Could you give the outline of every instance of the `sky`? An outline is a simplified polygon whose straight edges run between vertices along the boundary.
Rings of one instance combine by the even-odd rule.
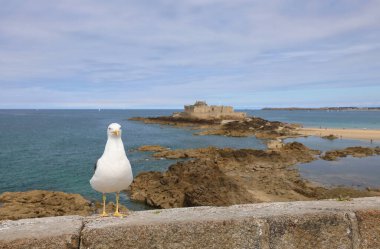
[[[354,0],[259,0],[138,0],[134,1],[124,0],[0,0],[0,108],[180,108],[185,104],[191,104],[197,100],[204,100],[211,104],[221,104],[232,105],[236,108],[354,106],[380,106],[380,1]]]

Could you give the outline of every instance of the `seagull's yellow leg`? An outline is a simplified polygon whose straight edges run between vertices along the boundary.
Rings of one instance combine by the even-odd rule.
[[[119,192],[117,192],[116,195],[116,209],[114,214],[112,214],[116,217],[122,217],[124,216],[120,213],[119,212]]]
[[[101,215],[103,217],[107,217],[108,215],[106,212],[106,208],[105,210],[106,204],[106,196],[103,192],[102,198],[103,202],[103,211]]]

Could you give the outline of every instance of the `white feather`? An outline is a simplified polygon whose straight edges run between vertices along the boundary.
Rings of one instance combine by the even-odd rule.
[[[133,176],[131,166],[125,152],[123,143],[121,139],[121,135],[116,136],[111,133],[116,129],[120,129],[120,125],[116,124],[111,124],[108,129],[108,138],[103,155],[99,158],[95,172],[90,182],[92,188],[99,192],[104,193],[119,192],[123,190],[127,189],[133,180]]]

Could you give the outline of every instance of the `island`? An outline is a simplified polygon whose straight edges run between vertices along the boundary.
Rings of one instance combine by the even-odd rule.
[[[254,136],[261,139],[280,139],[298,136],[297,129],[301,125],[294,124],[290,124],[282,122],[266,120],[260,117],[250,116],[243,112],[235,112],[232,106],[219,106],[213,105],[209,106],[205,101],[196,101],[194,105],[184,105],[184,112],[174,112],[171,116],[149,117],[136,117],[130,118],[130,120],[139,121],[149,124],[154,124],[169,125],[177,127],[185,127],[199,130],[195,135],[218,135],[239,137]]]
[[[156,124],[167,125],[198,130],[194,135],[217,135],[239,137],[255,136],[259,139],[265,139],[269,144],[274,140],[304,136],[319,136],[323,138],[355,139],[371,141],[380,140],[380,130],[366,129],[330,128],[320,127],[303,127],[299,124],[293,124],[276,121],[271,121],[255,116],[249,116],[243,112],[235,112],[232,106],[222,106],[213,105],[209,106],[205,101],[196,101],[194,105],[184,105],[184,112],[174,112],[171,116],[149,117],[136,117],[130,118],[130,120],[139,121],[149,124]],[[374,107],[363,108],[355,107],[327,107],[325,108],[265,108],[262,110],[324,110],[328,111],[369,110],[375,111],[380,108]]]

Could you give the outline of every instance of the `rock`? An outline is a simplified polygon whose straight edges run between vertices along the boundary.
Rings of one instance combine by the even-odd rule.
[[[90,202],[78,194],[70,194],[62,192],[56,192],[40,190],[32,190],[34,191],[20,192],[5,192],[0,195],[0,201],[2,204],[0,207],[0,220],[7,219],[13,220],[27,218],[55,216],[70,215],[80,215],[84,216],[92,214],[94,210]]]
[[[221,206],[243,203],[249,203],[270,200],[302,199],[297,192],[306,192],[305,187],[296,170],[287,168],[287,166],[300,162],[310,162],[319,151],[310,150],[300,143],[296,143],[286,144],[278,151],[268,151],[248,149],[233,150],[228,148],[222,149],[213,147],[194,149],[164,151],[154,154],[155,157],[176,158],[195,158],[195,160],[179,162],[171,166],[165,173],[157,172],[145,172],[138,175],[131,186],[131,199],[142,201],[154,207],[163,208],[210,205]]]
[[[163,147],[159,145],[145,145],[138,148],[139,151],[145,151],[160,152],[170,150],[167,148]]]
[[[193,162],[180,162],[169,167],[168,171],[164,173],[156,172],[148,172],[140,174],[135,180],[131,186],[131,199],[145,202],[149,205],[158,208],[167,208],[191,206],[203,206],[207,205],[222,206],[226,205],[251,202],[254,198],[244,187],[233,179],[222,172],[216,163],[209,161],[203,161],[195,166]]]
[[[332,134],[326,136],[322,136],[323,139],[332,140],[338,139],[338,137]]]
[[[106,211],[111,217],[114,212],[116,207],[116,204],[113,202],[108,202],[106,205]],[[102,212],[103,204],[99,202],[95,202],[94,204],[93,202],[94,209],[95,207],[95,212],[92,213],[96,214],[101,214]],[[122,206],[119,202],[119,212],[126,215],[130,212],[128,208],[123,205]]]
[[[261,139],[270,139],[283,138],[291,136],[298,136],[296,129],[298,126],[275,121],[270,121],[256,117],[248,117],[241,120],[234,120],[212,119],[206,119],[188,118],[176,116],[164,116],[160,117],[138,117],[130,118],[130,120],[139,121],[149,124],[155,124],[170,125],[180,127],[189,127],[203,130],[199,132],[195,135],[218,135],[239,137],[254,136]]]
[[[80,195],[61,192],[40,190],[31,190],[33,191],[21,192],[5,192],[0,195],[0,220],[7,220],[5,219],[13,220],[29,218],[46,217],[54,216],[75,215],[85,216],[101,212],[103,206],[98,202],[92,203]],[[113,213],[115,206],[112,202],[107,204],[106,210]],[[120,205],[120,210],[123,212],[129,212],[124,206]]]
[[[209,147],[205,148],[187,149],[185,149],[169,150],[156,153],[153,154],[153,157],[158,158],[176,159],[193,158],[203,158],[215,156],[218,152],[218,149],[214,147]]]
[[[267,143],[267,148],[272,150],[276,150],[281,149],[284,145],[284,144],[281,140],[277,140],[277,139],[275,140],[268,140]]]
[[[204,135],[221,135],[238,137],[255,136],[260,139],[270,139],[283,138],[296,135],[295,128],[287,124],[276,121],[269,121],[261,118],[255,117],[250,117],[243,120],[237,121],[232,121],[219,126],[213,129],[209,129],[199,133],[199,134]]]
[[[363,147],[357,146],[359,147],[348,147],[344,149],[340,150],[337,150],[327,151],[321,158],[329,161],[338,160],[338,158],[347,157],[347,156],[360,157],[358,158],[376,155],[380,155],[380,148],[378,147],[373,148],[367,147]]]
[[[190,126],[194,126],[211,125],[216,125],[220,123],[220,121],[219,120],[199,119],[192,119],[179,117],[167,116],[163,116],[159,117],[133,117],[128,120],[143,122],[147,124],[153,124],[170,125],[182,127]]]
[[[304,163],[314,161],[321,151],[311,150],[299,142],[287,143],[275,150],[266,150],[219,148],[212,147],[193,149],[170,150],[156,153],[152,155],[159,158],[180,159],[184,158],[193,159],[174,164],[165,172],[145,172],[136,176],[131,186],[131,199],[144,202],[151,206],[158,208],[166,208],[210,205],[215,206],[225,206],[242,203],[251,203],[275,201],[306,200],[328,198],[336,198],[340,196],[357,197],[380,195],[378,191],[357,190],[350,188],[326,188],[309,183],[301,178],[297,169],[292,166],[298,163]]]

